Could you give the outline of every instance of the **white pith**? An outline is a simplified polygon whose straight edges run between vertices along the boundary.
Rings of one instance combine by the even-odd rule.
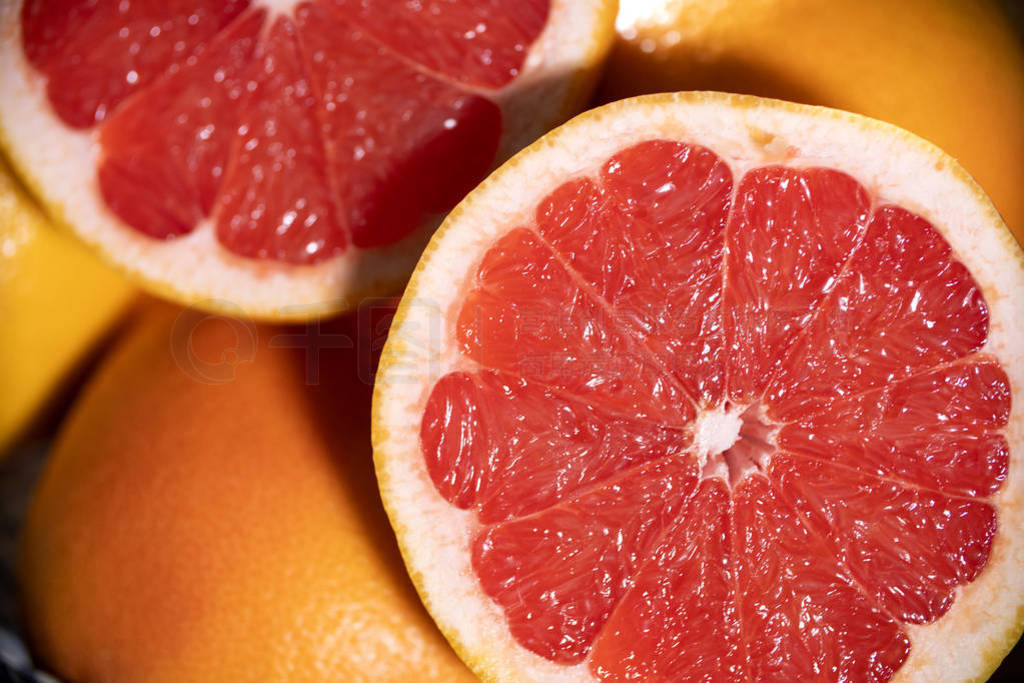
[[[272,16],[278,15],[293,16],[294,8],[299,4],[299,0],[254,0],[251,6],[266,8]]]
[[[733,410],[717,409],[703,411],[698,415],[693,428],[693,444],[692,449],[697,455],[702,465],[710,458],[726,451],[738,441],[743,422],[739,413]]]
[[[394,245],[379,249],[350,248],[338,257],[312,265],[296,265],[248,259],[235,255],[217,243],[211,222],[205,220],[189,235],[170,241],[154,240],[125,225],[108,209],[99,194],[96,173],[99,152],[96,130],[78,131],[68,128],[54,113],[45,94],[46,80],[29,65],[22,50],[19,19],[24,0],[0,3],[0,142],[25,180],[53,217],[70,226],[84,241],[100,250],[115,266],[163,296],[204,308],[259,317],[304,319],[326,312],[351,308],[366,297],[393,293],[410,271],[442,217],[428,218],[421,227]],[[548,25],[531,47],[521,74],[505,88],[487,94],[501,107],[505,123],[497,163],[573,113],[583,102],[587,89],[580,79],[599,62],[611,40],[611,0],[553,0]],[[290,12],[296,1],[262,0],[257,3],[278,12]]]
[[[1006,434],[1011,453],[1008,479],[990,500],[998,509],[1000,530],[1024,529],[1024,400],[1024,297],[1024,256],[992,206],[956,162],[926,142],[894,127],[842,112],[719,93],[684,93],[644,97],[615,103],[583,115],[540,140],[485,181],[449,217],[427,249],[411,281],[389,337],[377,383],[374,404],[374,449],[381,490],[408,567],[432,615],[479,676],[493,680],[591,680],[586,664],[559,666],[522,648],[511,636],[501,610],[481,593],[470,564],[469,543],[479,527],[473,513],[453,508],[433,487],[420,452],[418,430],[427,395],[435,381],[458,363],[451,319],[480,256],[505,231],[528,222],[535,206],[547,193],[572,176],[594,172],[613,152],[652,137],[688,141],[707,146],[731,165],[735,179],[752,167],[783,161],[792,166],[832,166],[852,175],[880,202],[896,203],[927,218],[942,233],[979,283],[990,308],[991,330],[984,352],[997,356],[1008,375],[1015,398]],[[986,568],[975,581],[960,588],[951,610],[931,625],[904,625],[912,642],[911,654],[894,680],[934,681],[965,680],[985,675],[1016,637],[1024,596],[1024,534],[998,533]]]
[[[767,469],[774,448],[777,426],[766,421],[761,403],[755,403],[748,406],[728,405],[715,409],[700,408],[692,426],[693,442],[688,452],[688,457],[695,457],[703,477],[718,477],[734,488],[747,476]]]

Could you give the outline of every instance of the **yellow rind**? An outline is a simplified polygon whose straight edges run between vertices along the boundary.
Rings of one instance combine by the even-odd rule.
[[[1000,243],[1019,268],[1024,270],[1024,251],[978,183],[955,159],[930,142],[897,126],[861,115],[819,106],[807,105],[746,95],[705,91],[645,95],[611,103],[586,112],[546,134],[503,164],[471,192],[451,211],[430,240],[410,278],[392,322],[391,332],[403,329],[409,315],[410,302],[417,298],[424,272],[434,257],[441,258],[444,254],[438,249],[447,234],[458,226],[463,215],[494,186],[499,186],[528,158],[560,145],[566,131],[583,123],[615,118],[621,112],[643,108],[655,109],[678,103],[713,103],[740,109],[767,107],[795,113],[826,117],[876,131],[881,135],[900,138],[935,160],[936,168],[950,173],[968,188],[993,224],[1001,227],[998,237]],[[380,411],[387,393],[401,390],[391,385],[389,374],[407,354],[407,343],[397,334],[390,334],[385,344],[378,368],[373,398],[372,427],[373,456],[383,503],[395,533],[400,550],[417,592],[449,642],[466,664],[484,681],[499,681],[492,662],[502,658],[501,651],[470,647],[444,620],[438,619],[433,597],[426,591],[423,573],[410,564],[411,548],[424,540],[410,537],[391,500],[392,483],[387,465],[391,456],[385,448],[391,436]],[[985,666],[974,680],[982,681],[991,674],[1024,633],[1024,604],[1017,608],[1016,618],[1000,638],[991,640],[984,656]]]
[[[69,682],[130,681],[134,683],[248,681],[409,681],[443,683],[476,680],[447,645],[411,589],[379,502],[369,459],[367,355],[354,346],[324,356],[316,387],[305,379],[303,341],[286,349],[272,341],[288,328],[198,323],[204,318],[156,302],[132,321],[92,377],[62,426],[21,531],[18,573],[24,632],[39,666]],[[214,376],[186,361],[169,339],[186,330],[190,358],[213,360],[238,351]],[[330,325],[332,333],[369,341],[357,315]]]
[[[130,284],[96,260],[72,236],[61,234],[44,216],[0,159],[0,298],[0,312],[4,325],[0,332],[0,455],[26,432],[68,375],[120,318],[136,294]]]

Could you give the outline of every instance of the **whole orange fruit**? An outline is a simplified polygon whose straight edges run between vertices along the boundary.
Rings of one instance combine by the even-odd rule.
[[[598,95],[604,102],[643,93],[682,90],[718,90],[765,96],[844,109],[896,124],[935,143],[958,160],[982,185],[1019,241],[1024,240],[1024,76],[1024,48],[1002,8],[991,0],[755,0],[621,0],[617,39]]]
[[[127,681],[473,680],[425,613],[406,574],[378,496],[370,458],[369,417],[372,370],[371,332],[387,331],[380,311],[369,311],[321,327],[276,329],[160,308],[130,331],[92,381],[64,427],[34,499],[24,531],[20,568],[24,614],[30,643],[45,666],[64,679],[78,682]]]

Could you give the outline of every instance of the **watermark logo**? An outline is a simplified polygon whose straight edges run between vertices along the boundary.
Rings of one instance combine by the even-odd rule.
[[[258,336],[256,325],[250,320],[239,317],[210,313],[190,308],[182,312],[175,320],[171,331],[170,350],[175,363],[190,379],[207,384],[223,384],[235,380],[237,366],[254,360],[257,354]],[[234,341],[220,350],[217,358],[205,357],[195,345],[195,337],[204,325],[225,325],[234,335]]]

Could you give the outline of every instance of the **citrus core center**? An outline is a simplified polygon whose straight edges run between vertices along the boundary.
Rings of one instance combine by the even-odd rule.
[[[743,425],[743,420],[739,412],[720,408],[701,413],[697,418],[694,435],[694,447],[703,463],[712,456],[722,453],[732,447],[740,439],[740,432]]]
[[[767,464],[767,459],[774,449],[774,438],[775,428],[764,416],[760,405],[756,403],[748,407],[729,406],[701,412],[697,419],[694,434],[694,448],[705,477],[720,477],[734,485],[749,473],[764,469]]]
[[[296,0],[257,0],[256,5],[266,8],[272,16],[280,15],[291,16],[295,6],[297,4]]]

